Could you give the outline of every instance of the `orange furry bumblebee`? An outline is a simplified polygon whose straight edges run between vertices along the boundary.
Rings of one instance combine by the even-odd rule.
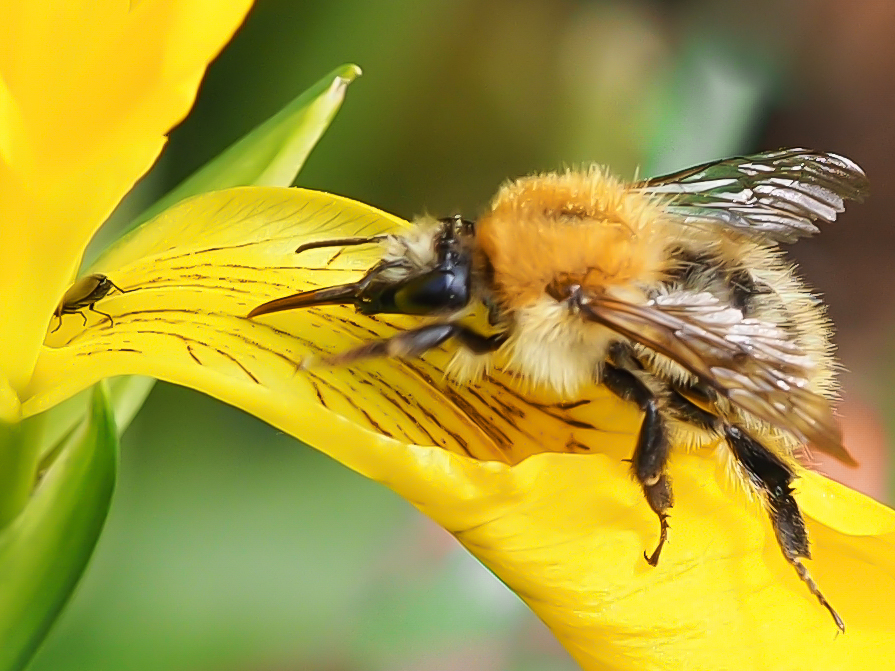
[[[424,316],[424,324],[384,340],[370,342],[325,361],[340,366],[368,357],[415,357],[450,340],[458,346],[449,372],[462,382],[497,362],[533,384],[552,387],[573,402],[577,389],[595,380],[642,411],[643,419],[631,461],[633,474],[660,523],[658,545],[645,559],[656,566],[668,533],[668,512],[674,500],[667,465],[671,445],[696,446],[725,443],[740,477],[764,502],[784,555],[843,632],[844,624],[800,561],[810,556],[807,529],[793,494],[794,453],[808,445],[850,463],[830,405],[835,394],[830,327],[821,304],[795,275],[778,244],[816,233],[815,221],[833,222],[847,199],[861,200],[869,190],[866,176],[856,164],[841,156],[802,149],[787,149],[704,164],[672,175],[633,183],[621,182],[600,168],[528,177],[506,184],[479,220],[421,218],[407,234],[332,240],[306,244],[297,249],[381,243],[382,258],[358,282],[291,295],[256,307],[248,317],[289,309],[332,304],[353,304],[363,314],[392,313]],[[482,304],[487,309],[492,332],[480,333],[463,320]]]

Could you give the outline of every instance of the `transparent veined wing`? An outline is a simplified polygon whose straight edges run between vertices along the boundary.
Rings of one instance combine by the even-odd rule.
[[[844,209],[844,200],[860,201],[869,194],[869,183],[863,170],[854,162],[840,155],[801,148],[791,148],[710,162],[671,174],[642,181],[637,186],[645,193],[660,197],[668,203],[666,210],[684,224],[729,226],[750,234],[780,242],[791,242],[818,232],[816,221],[832,222]]]
[[[797,437],[801,441],[846,463],[855,463],[842,444],[842,437],[829,401],[808,387],[814,365],[784,330],[771,323],[745,317],[741,311],[721,302],[712,294],[680,291],[658,297],[644,305],[636,305],[601,294],[589,296],[581,307],[581,314],[587,319],[600,323],[654,351],[675,361],[738,407]]]

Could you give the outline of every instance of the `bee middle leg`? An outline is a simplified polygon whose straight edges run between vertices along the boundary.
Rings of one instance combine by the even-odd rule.
[[[613,393],[621,399],[635,403],[644,414],[634,453],[631,460],[633,474],[641,486],[648,504],[657,515],[660,523],[660,534],[657,546],[650,556],[644,552],[644,557],[651,566],[656,566],[663,547],[668,537],[668,510],[674,505],[670,479],[666,472],[669,450],[669,444],[667,430],[658,400],[648,386],[630,371],[606,362],[602,374],[602,383]]]
[[[501,333],[485,336],[470,328],[455,322],[445,322],[432,324],[402,332],[390,338],[370,342],[338,355],[325,358],[325,362],[334,365],[343,365],[363,358],[392,357],[415,358],[453,338],[463,346],[476,354],[483,354],[495,351],[506,342],[509,334]]]

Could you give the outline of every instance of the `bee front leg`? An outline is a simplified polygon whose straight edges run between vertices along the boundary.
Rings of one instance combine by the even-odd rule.
[[[808,587],[810,591],[829,612],[840,631],[845,632],[844,622],[826,599],[800,559],[810,557],[808,534],[803,516],[793,496],[792,483],[795,474],[786,463],[737,426],[726,426],[725,431],[726,441],[737,461],[744,470],[748,480],[764,500],[780,547],[787,561],[792,564],[800,578]]]
[[[326,358],[325,362],[334,365],[343,365],[360,359],[379,357],[391,357],[412,358],[417,357],[429,350],[439,346],[451,338],[456,338],[460,344],[476,354],[483,354],[495,351],[507,340],[509,334],[501,333],[485,336],[459,323],[448,322],[433,324],[402,332],[390,338],[367,343],[344,353]]]
[[[644,415],[632,460],[632,472],[642,488],[647,501],[660,520],[660,535],[658,545],[650,556],[644,552],[644,557],[651,566],[656,566],[662,549],[667,539],[669,526],[667,510],[673,506],[673,497],[670,480],[665,471],[669,453],[668,435],[658,400],[649,388],[633,372],[605,363],[602,375],[602,383],[619,398],[635,403]]]

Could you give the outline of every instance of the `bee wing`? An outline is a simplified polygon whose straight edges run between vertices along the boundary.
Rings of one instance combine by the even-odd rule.
[[[816,220],[831,222],[844,210],[844,199],[860,201],[869,193],[869,184],[865,174],[857,164],[842,156],[799,148],[792,148],[711,162],[675,173],[643,181],[635,185],[641,191],[667,200],[666,211],[686,224],[705,224],[729,226],[754,235],[781,242],[789,242],[817,233]]]
[[[644,305],[636,305],[604,296],[592,297],[581,306],[583,315],[675,361],[739,407],[846,463],[855,463],[843,446],[839,429],[828,400],[807,387],[814,367],[811,359],[798,348],[784,331],[772,323],[744,317],[741,311],[724,304],[711,294],[682,291],[660,296]]]

